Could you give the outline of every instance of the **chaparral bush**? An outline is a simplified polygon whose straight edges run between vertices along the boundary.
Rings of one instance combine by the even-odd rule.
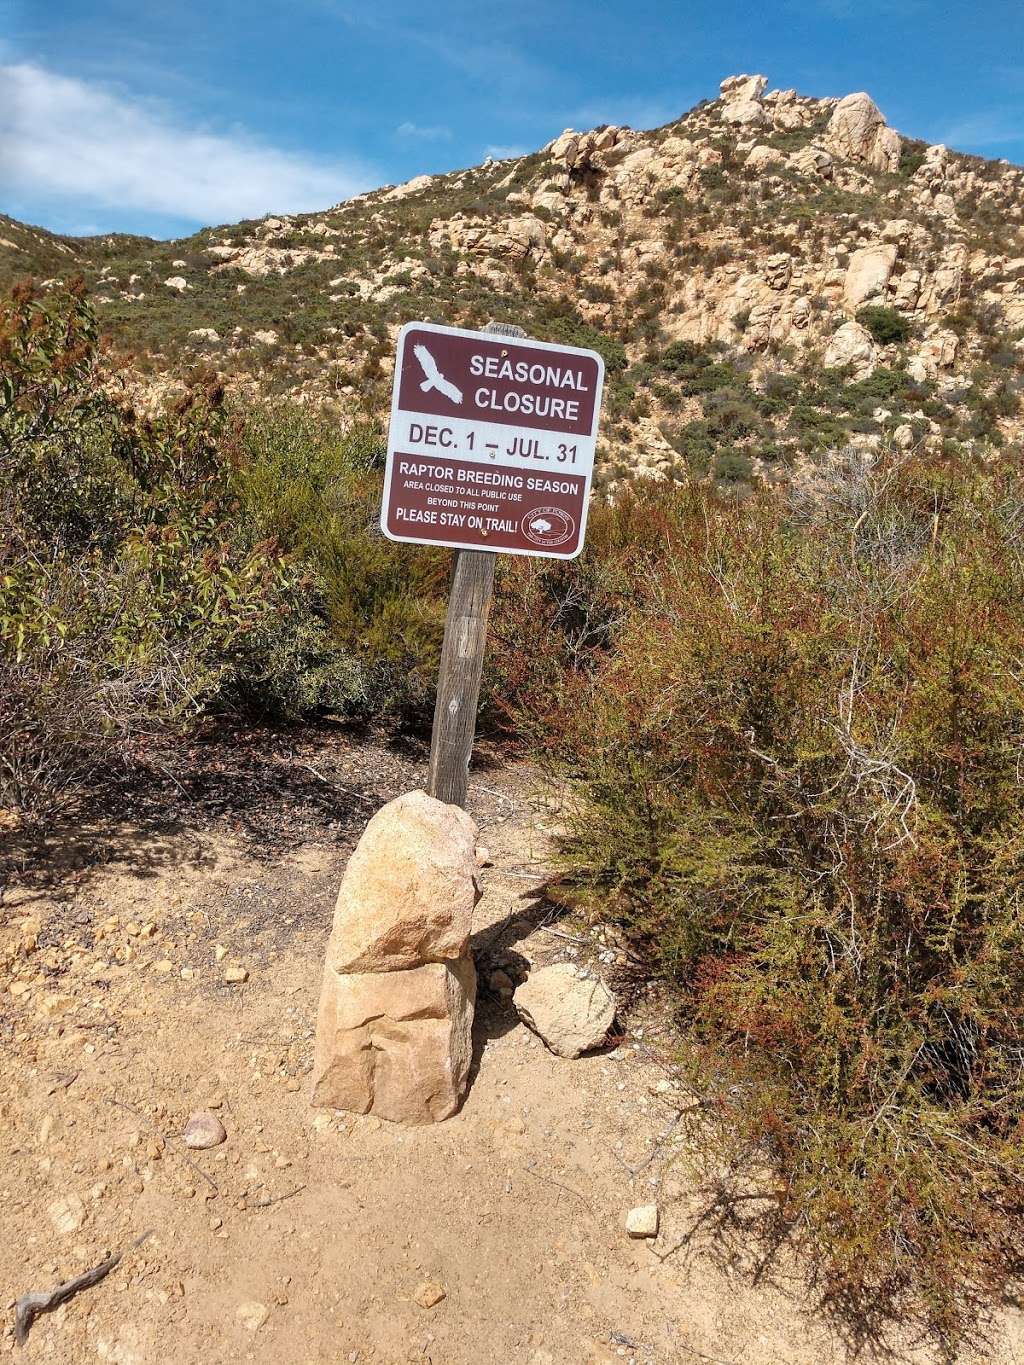
[[[287,710],[297,716],[324,704],[351,718],[422,722],[432,715],[437,666],[444,623],[448,566],[444,553],[389,542],[378,529],[385,444],[382,430],[368,421],[343,429],[335,418],[284,405],[250,410],[236,421],[231,439],[242,520],[253,536],[272,539],[304,567],[317,587],[318,619],[315,627],[304,617],[294,643],[283,647],[280,629],[275,631],[279,662],[268,656],[263,663],[281,682],[291,675],[293,695]],[[313,653],[304,649],[304,636],[312,630]],[[252,681],[258,680],[259,664],[254,654]]]
[[[558,709],[560,757],[579,782],[581,799],[567,851],[579,899],[603,919],[617,918],[675,993],[694,1079],[707,1098],[702,1133],[717,1133],[718,1204],[740,1196],[771,1239],[790,1233],[812,1249],[828,1292],[862,1314],[914,1303],[941,1335],[953,1341],[976,1305],[1017,1273],[1024,1156],[1024,485],[1014,469],[878,462],[854,455],[828,462],[789,502],[756,495],[739,505],[702,486],[682,491],[651,528],[658,564],[637,581],[635,602],[572,708]]]
[[[869,331],[876,342],[881,345],[905,342],[911,335],[911,326],[909,320],[896,309],[886,305],[869,305],[858,311],[857,320]]]
[[[277,543],[241,520],[233,473],[221,450],[222,394],[215,381],[200,378],[171,408],[150,418],[133,408],[100,352],[92,313],[78,287],[44,296],[23,285],[0,311],[0,804],[45,809],[82,776],[128,753],[141,736],[195,715],[209,702],[230,695],[246,681],[259,639],[259,674],[265,678],[269,643],[316,631],[309,600],[311,589],[304,568],[286,561]]]

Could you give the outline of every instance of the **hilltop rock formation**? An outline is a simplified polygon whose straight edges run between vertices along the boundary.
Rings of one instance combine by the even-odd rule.
[[[721,116],[728,123],[745,127],[759,127],[769,122],[763,103],[763,98],[767,85],[767,78],[761,75],[741,75],[728,78],[721,83],[720,92],[724,108]]]
[[[901,155],[901,141],[898,133],[887,126],[885,118],[867,93],[859,92],[846,96],[837,103],[827,126],[825,136],[826,145],[838,158],[856,163],[865,163],[877,170],[893,173],[898,169]]]
[[[1024,349],[1024,171],[900,136],[865,91],[823,100],[769,87],[764,74],[739,74],[681,118],[648,133],[613,124],[560,132],[540,151],[445,175],[421,176],[320,211],[207,230],[186,242],[58,238],[4,218],[0,225],[0,270],[9,280],[32,272],[46,283],[84,273],[104,325],[124,348],[146,352],[136,382],[164,398],[202,360],[251,393],[268,384],[306,403],[331,405],[343,420],[371,409],[385,414],[394,338],[403,321],[420,316],[476,327],[495,317],[514,320],[541,339],[595,346],[606,353],[607,377],[598,482],[610,491],[634,477],[717,478],[720,467],[774,478],[846,438],[885,447],[912,432],[914,449],[1008,450],[1020,439]],[[876,375],[885,400],[858,385]]]

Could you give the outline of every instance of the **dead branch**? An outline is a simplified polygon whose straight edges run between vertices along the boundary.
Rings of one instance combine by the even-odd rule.
[[[528,1174],[541,1181],[564,1191],[575,1197],[593,1214],[593,1207],[580,1192],[554,1179],[541,1174],[528,1166],[521,1168]]]
[[[114,1253],[80,1275],[58,1285],[50,1291],[29,1291],[17,1299],[15,1307],[15,1342],[20,1346],[25,1344],[34,1321],[40,1313],[49,1311],[66,1302],[78,1293],[101,1282],[120,1262],[126,1254],[142,1245],[153,1233],[149,1230],[137,1238],[122,1251]]]
[[[301,1192],[307,1188],[306,1184],[300,1184],[293,1189],[279,1196],[272,1198],[254,1200],[251,1204],[246,1205],[247,1211],[259,1209],[262,1210],[288,1199]]]

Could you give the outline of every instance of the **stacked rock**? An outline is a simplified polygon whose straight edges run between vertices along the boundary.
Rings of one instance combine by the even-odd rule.
[[[478,895],[475,824],[465,812],[416,790],[389,802],[371,819],[349,861],[340,888],[328,949],[318,1015],[314,1068],[313,1105],[376,1115],[390,1121],[413,1124],[443,1121],[459,1108],[469,1071],[477,973],[467,949]]]

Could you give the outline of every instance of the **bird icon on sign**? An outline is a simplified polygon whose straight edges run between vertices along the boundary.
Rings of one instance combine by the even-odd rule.
[[[413,348],[414,354],[426,378],[419,386],[424,393],[435,389],[450,399],[453,403],[461,404],[463,400],[462,390],[442,375],[435,359],[424,344],[416,344]]]

